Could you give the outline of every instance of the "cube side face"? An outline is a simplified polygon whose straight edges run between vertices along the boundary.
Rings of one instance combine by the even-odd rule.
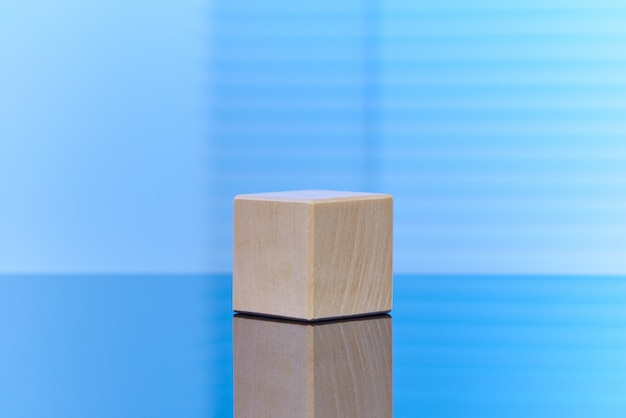
[[[313,319],[317,319],[360,315],[390,311],[392,306],[392,250],[393,228],[393,199],[386,194],[379,198],[314,204],[313,215],[314,244],[313,248],[314,294]]]
[[[237,311],[309,320],[311,307],[310,281],[309,206],[305,203],[256,200],[248,200],[237,197],[234,203],[234,254],[233,277],[233,309]]]

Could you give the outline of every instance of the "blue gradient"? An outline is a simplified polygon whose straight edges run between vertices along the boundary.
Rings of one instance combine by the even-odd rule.
[[[0,275],[0,417],[114,417],[118,416],[187,417],[219,417],[232,415],[232,406],[227,400],[231,394],[230,278],[226,276],[179,275]]]
[[[0,416],[5,417],[107,417],[128,416],[232,418],[233,403],[231,275],[25,275],[0,277]],[[520,417],[587,416],[620,417],[626,413],[626,359],[623,354],[626,347],[626,282],[623,276],[399,275],[394,276],[394,309],[392,313],[394,417]],[[272,404],[263,409],[271,413]]]
[[[294,4],[281,0],[258,3],[247,0],[145,4],[131,1],[89,6],[68,0],[53,5],[6,3],[0,9],[0,118],[0,272],[229,272],[232,267],[232,197],[240,193],[311,188],[387,192],[396,196],[395,270],[399,272],[470,273],[625,273],[626,227],[626,6],[616,1],[459,2],[359,1]]]
[[[232,267],[232,199],[236,194],[269,191],[308,189],[365,190],[376,188],[380,177],[378,170],[380,154],[377,144],[378,138],[370,133],[369,127],[377,110],[378,100],[369,100],[377,81],[377,53],[372,51],[374,44],[369,33],[375,25],[377,14],[356,1],[341,2],[321,1],[314,4],[294,4],[279,0],[267,2],[231,1],[216,2],[214,8],[215,29],[213,33],[213,81],[214,85],[213,130],[213,237],[212,268],[216,271],[230,271]]]
[[[95,4],[69,0],[57,2],[3,2],[0,8],[0,184],[0,272],[196,272],[207,271],[209,198],[208,89],[208,8],[203,1],[187,1],[182,3],[117,1]]]
[[[622,354],[626,343],[624,313],[626,283],[622,276],[502,276],[468,275],[411,276],[396,276],[393,319],[394,333],[394,387],[396,416],[468,417],[593,416],[619,417],[626,411],[626,402],[621,395],[626,388],[626,366]]]
[[[383,191],[395,195],[395,270],[400,272],[623,273],[626,248],[626,146],[623,140],[626,133],[626,9],[620,2],[467,2],[447,1],[435,3],[395,1],[290,6],[279,0],[256,6],[243,0],[216,5],[215,58],[216,114],[216,176],[220,179],[214,194],[220,227],[215,230],[216,269],[229,271],[231,260],[231,199],[236,193],[307,188],[323,188]]]
[[[232,334],[231,321],[232,197],[240,193],[312,188],[383,192],[395,195],[395,272],[394,291],[393,332],[395,416],[460,417],[623,417],[626,412],[626,280],[626,178],[626,3],[614,0],[438,1],[379,0],[300,3],[276,0],[83,3],[76,0],[21,3],[11,0],[0,3],[0,273],[25,273],[0,276],[0,417],[232,416]]]
[[[505,5],[482,1],[465,4],[453,1],[431,4],[397,1],[384,4],[385,29],[383,124],[383,187],[396,196],[396,271],[576,273],[589,272],[619,273],[624,271],[623,255],[626,248],[626,216],[624,211],[626,179],[626,149],[623,140],[626,129],[626,51],[623,47],[626,34],[626,10],[620,2],[509,2]]]

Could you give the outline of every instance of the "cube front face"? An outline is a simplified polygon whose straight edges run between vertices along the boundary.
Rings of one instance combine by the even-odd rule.
[[[308,320],[361,315],[390,311],[392,296],[392,253],[393,201],[390,195],[313,191],[300,191],[238,196],[235,200],[235,237],[233,283],[233,308],[237,311]]]
[[[234,226],[233,308],[237,311],[303,319],[308,319],[310,315],[309,278],[309,253],[311,247],[309,243],[309,207],[306,203],[257,200],[251,200],[235,198]]]

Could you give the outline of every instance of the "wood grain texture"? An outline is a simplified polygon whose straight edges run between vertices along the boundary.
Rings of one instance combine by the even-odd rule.
[[[300,202],[284,202],[269,200],[252,200],[236,197],[234,208],[234,255],[233,278],[233,308],[237,311],[306,319],[310,316],[309,280],[310,260],[309,228],[310,224],[310,207]]]
[[[278,320],[267,320],[237,315],[233,321],[234,349],[234,414],[236,418],[291,417],[324,418],[333,417],[384,418],[393,416],[392,393],[392,339],[391,318],[385,314],[366,319],[346,320],[309,324]]]
[[[303,191],[267,193],[236,196],[234,204],[234,222],[233,307],[235,311],[254,313],[305,320],[315,320],[387,312],[392,309],[392,262],[393,200],[390,195],[349,192],[307,190]]]
[[[388,198],[351,200],[336,202],[321,202],[315,205],[314,214],[314,255],[313,278],[314,283],[313,306],[313,318],[319,318],[349,316],[372,312],[384,312],[392,309],[392,231],[393,227],[392,212],[392,198]]]

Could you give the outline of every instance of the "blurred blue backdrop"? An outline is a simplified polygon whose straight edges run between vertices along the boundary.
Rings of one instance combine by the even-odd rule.
[[[11,0],[0,3],[0,216],[0,272],[193,272],[209,270],[207,258],[210,226],[208,101],[209,97],[209,36],[210,6],[203,1],[164,2],[114,1],[99,4],[70,0],[27,3]]]
[[[87,5],[73,0],[49,3],[2,2],[0,15],[0,272],[229,272],[232,266],[232,198],[237,193],[306,188],[324,188],[391,192],[396,198],[395,270],[399,272],[625,273],[626,221],[626,5],[617,1],[475,1],[410,2],[401,0],[294,3],[281,0],[253,1],[111,2]]]
[[[215,0],[80,2],[76,0],[22,2],[7,0],[0,3],[0,273],[112,273],[101,275],[1,275],[0,280],[0,416],[232,416],[230,276],[232,257],[232,200],[235,194],[288,189],[321,188],[386,192],[395,195],[395,272],[506,273],[502,275],[399,275],[395,277],[394,334],[394,385],[397,415],[456,416],[624,416],[625,283],[622,277],[600,277],[596,274],[626,272],[626,3],[615,0],[437,1],[375,0],[299,3],[285,1]],[[515,273],[592,274],[587,276],[519,276]]]

